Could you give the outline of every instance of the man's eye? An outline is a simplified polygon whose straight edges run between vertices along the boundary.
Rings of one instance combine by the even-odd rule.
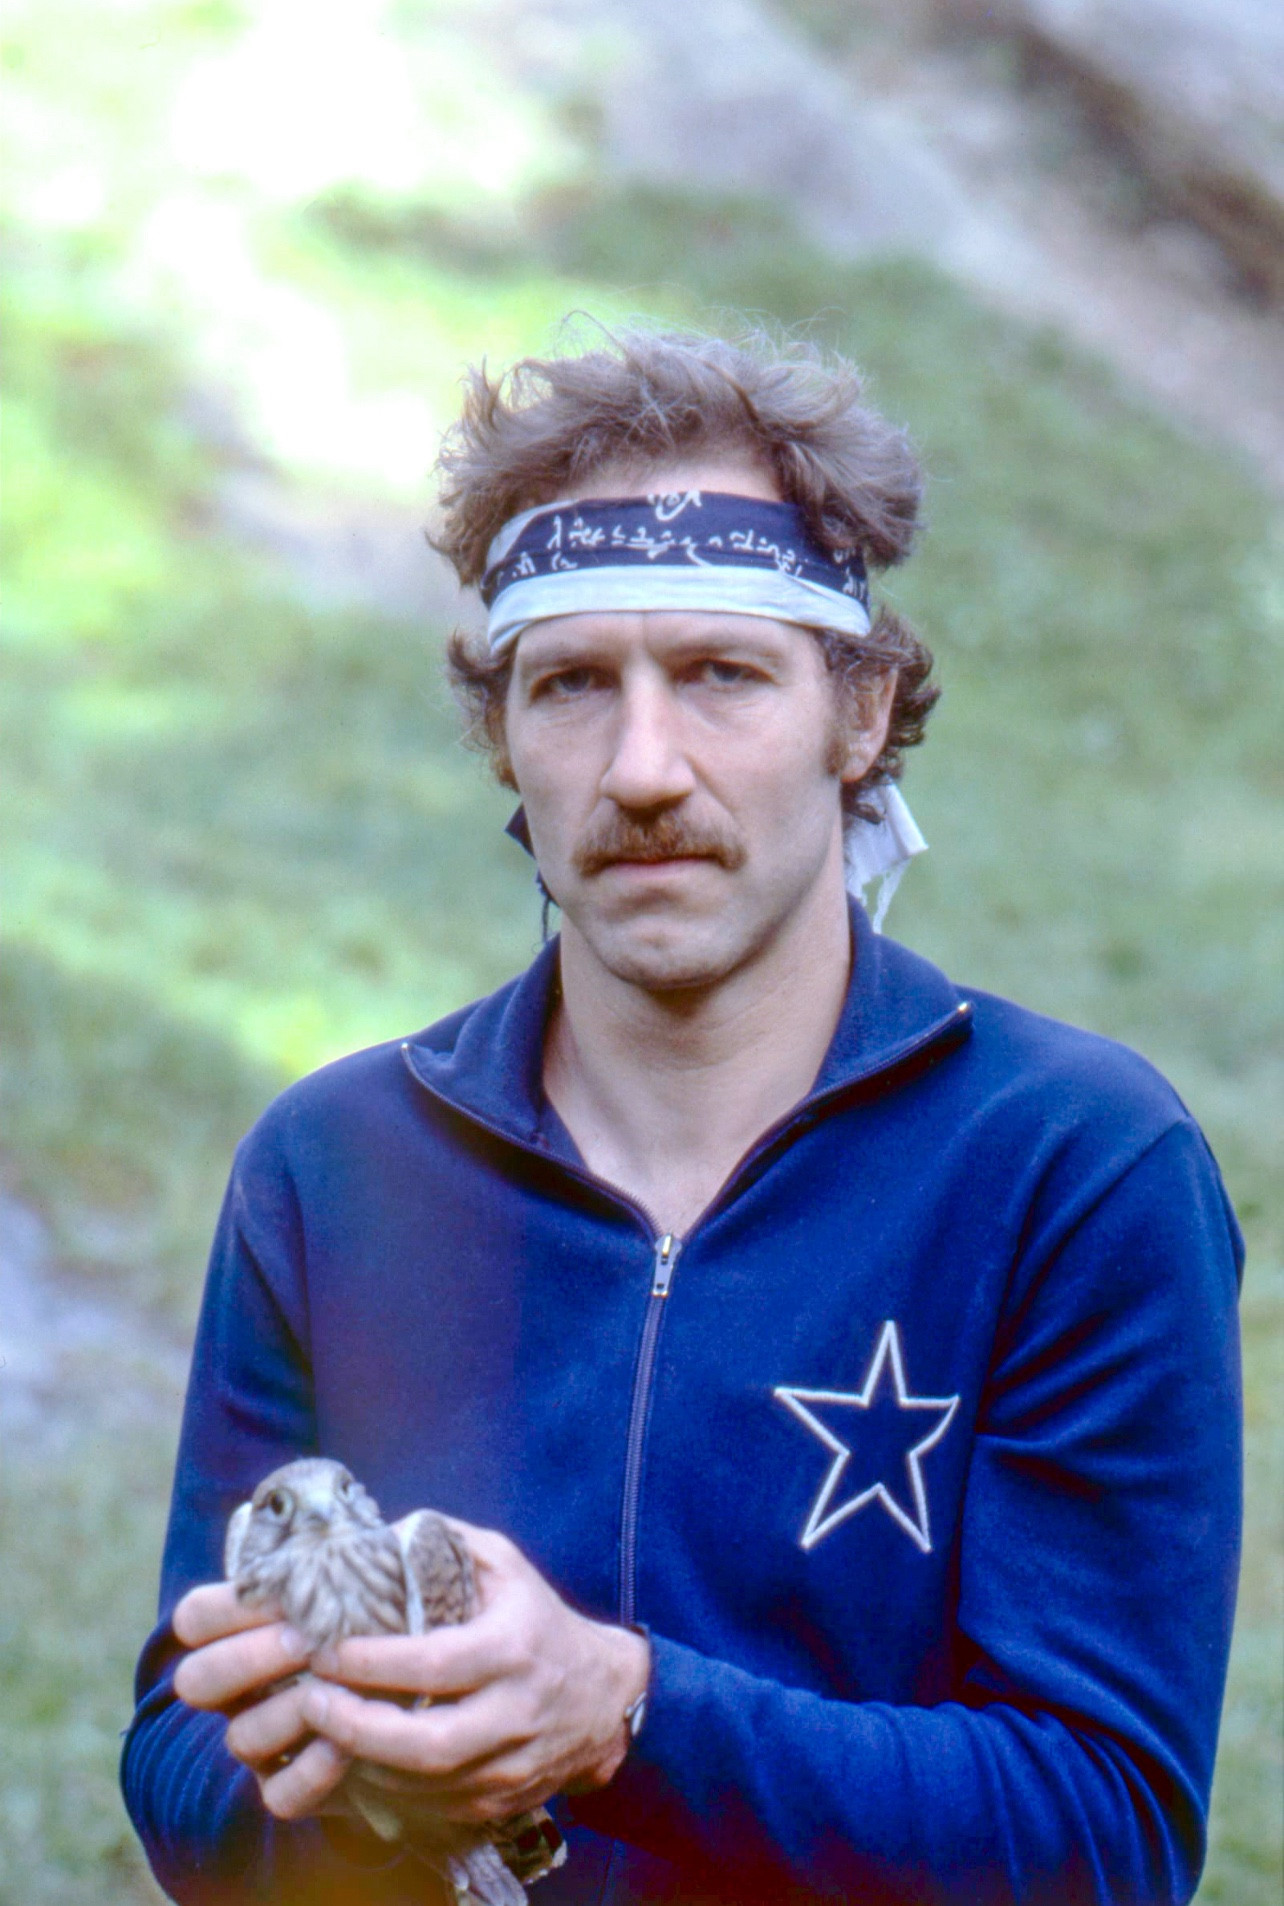
[[[718,658],[706,658],[697,665],[697,674],[700,679],[716,687],[729,687],[741,685],[755,679],[756,671],[744,663]]]
[[[535,684],[534,696],[555,699],[570,699],[582,695],[594,686],[596,679],[595,673],[589,666],[561,670],[542,678]]]

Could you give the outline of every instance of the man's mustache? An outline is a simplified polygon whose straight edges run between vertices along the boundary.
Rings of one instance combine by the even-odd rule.
[[[669,810],[645,821],[620,813],[608,815],[589,829],[572,856],[577,873],[587,878],[620,861],[655,863],[689,857],[713,859],[731,872],[744,864],[746,854],[743,845],[731,835],[710,825],[697,823]]]

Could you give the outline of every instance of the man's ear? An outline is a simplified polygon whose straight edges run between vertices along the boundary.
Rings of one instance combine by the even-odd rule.
[[[838,771],[840,780],[846,784],[857,782],[868,772],[882,752],[887,740],[898,677],[894,669],[863,681],[851,691],[845,711],[846,719],[840,742],[841,762]]]

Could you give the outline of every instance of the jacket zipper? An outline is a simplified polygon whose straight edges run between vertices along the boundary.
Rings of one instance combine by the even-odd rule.
[[[655,1239],[651,1287],[636,1363],[628,1429],[620,1527],[619,1572],[619,1618],[624,1625],[632,1626],[636,1619],[636,1569],[638,1516],[645,1436],[657,1344],[665,1304],[682,1243],[670,1232]]]
[[[545,1151],[464,1107],[457,1106],[424,1080],[412,1062],[410,1041],[401,1042],[402,1058],[419,1086],[451,1110],[464,1116],[496,1138],[548,1163],[554,1163],[573,1180],[606,1193],[641,1219],[653,1248],[652,1279],[635,1368],[629,1418],[621,1509],[618,1594],[620,1622],[632,1626],[636,1620],[636,1562],[638,1514],[646,1429],[659,1331],[676,1263],[685,1241],[670,1233],[658,1234],[651,1214],[619,1188],[563,1160],[550,1160]],[[819,1108],[921,1052],[970,1018],[971,1004],[965,1000],[944,1021],[938,1022],[866,1073],[848,1079],[796,1107],[760,1137],[692,1227],[692,1232],[732,1195],[744,1170],[804,1119],[813,1120]]]

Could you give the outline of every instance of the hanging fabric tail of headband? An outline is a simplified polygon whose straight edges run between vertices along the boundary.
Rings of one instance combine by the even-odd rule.
[[[862,900],[871,914],[874,930],[880,933],[893,896],[911,859],[927,850],[926,842],[899,790],[889,782],[875,790],[870,800],[882,810],[878,821],[858,822],[848,828],[845,838],[846,885],[851,893]],[[878,882],[875,901],[872,907],[866,889]]]

